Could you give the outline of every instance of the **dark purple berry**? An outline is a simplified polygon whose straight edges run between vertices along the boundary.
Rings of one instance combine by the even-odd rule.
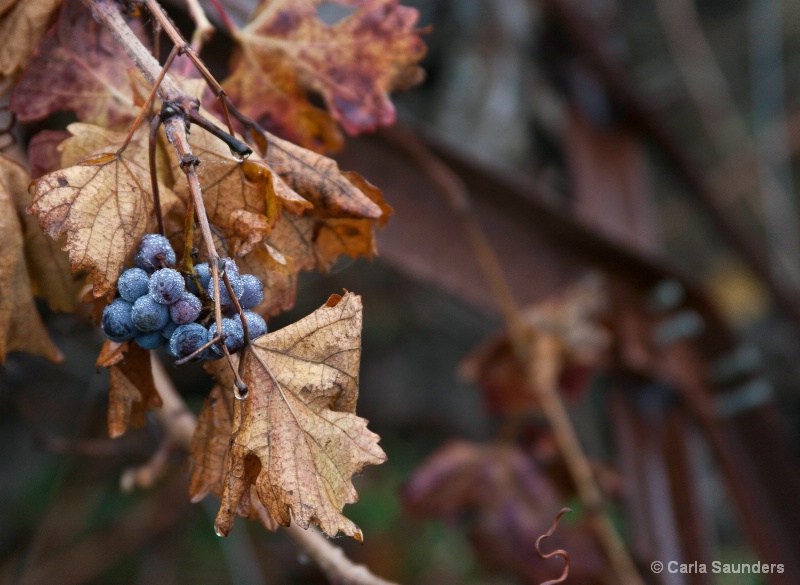
[[[134,260],[136,266],[150,273],[160,268],[165,265],[174,265],[176,261],[176,255],[167,238],[159,234],[147,234],[142,239],[137,248]]]
[[[243,292],[239,299],[241,305],[243,309],[251,309],[257,306],[264,299],[264,290],[263,285],[257,277],[251,274],[247,274],[240,276],[243,283]]]
[[[149,277],[146,271],[140,268],[132,268],[126,270],[120,275],[117,285],[117,290],[122,298],[132,303],[142,296],[148,293]]]
[[[186,324],[194,322],[199,316],[202,308],[202,304],[199,298],[188,292],[184,291],[176,302],[169,307],[170,318],[177,324]]]
[[[241,324],[233,319],[224,318],[222,321],[222,328],[223,332],[226,336],[225,343],[230,353],[235,353],[244,346],[243,330]],[[210,341],[216,337],[217,331],[217,327],[216,323],[212,323],[209,327],[207,341]],[[221,356],[223,355],[222,349],[215,344],[211,346],[211,349],[216,355]]]
[[[155,271],[150,278],[149,285],[149,292],[152,299],[157,302],[166,305],[170,305],[178,301],[184,292],[185,284],[183,277],[178,271],[170,268]]]
[[[169,342],[169,349],[171,354],[180,359],[190,355],[195,352],[208,342],[208,329],[197,323],[192,323],[178,326],[172,335]],[[195,356],[197,360],[203,359],[204,355]]]
[[[111,340],[117,342],[122,342],[133,338],[138,332],[132,320],[132,303],[121,298],[117,298],[104,309],[101,320],[101,327],[106,337]]]
[[[131,318],[135,326],[141,331],[149,332],[161,330],[169,321],[169,312],[167,306],[154,301],[150,295],[139,297],[133,305],[131,312]]]
[[[152,350],[162,346],[166,341],[164,337],[162,336],[160,331],[154,331],[152,332],[142,332],[134,337],[134,341],[143,349]]]

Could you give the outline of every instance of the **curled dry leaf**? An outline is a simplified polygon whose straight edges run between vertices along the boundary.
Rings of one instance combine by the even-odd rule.
[[[229,445],[232,431],[234,400],[232,392],[224,390],[221,385],[216,385],[212,390],[205,402],[198,418],[197,427],[190,447],[189,462],[191,471],[189,494],[192,502],[196,503],[202,500],[210,492],[221,498]],[[275,531],[279,525],[274,521],[258,498],[255,485],[251,485],[249,491],[245,491],[236,510],[238,516],[260,521],[268,530]],[[233,382],[229,367],[225,363],[225,371],[216,370],[220,377],[229,377],[231,386]]]
[[[222,85],[247,115],[262,122],[265,127],[302,146],[320,151],[335,149],[342,145],[331,116],[351,135],[395,122],[395,111],[388,92],[407,88],[421,81],[423,73],[418,64],[427,50],[417,31],[418,10],[399,5],[398,0],[366,0],[337,2],[355,10],[331,26],[327,24],[316,13],[321,0],[263,0],[249,23],[234,35],[240,48],[232,63],[232,74]],[[329,114],[313,106],[308,98],[312,92],[320,95],[327,105]]]
[[[19,0],[11,7],[7,7],[0,20],[0,77],[10,76],[16,73],[21,69],[39,41],[49,27],[62,0]]]
[[[61,361],[62,355],[50,339],[38,313],[32,296],[31,283],[26,265],[23,231],[23,225],[20,221],[15,203],[15,193],[19,188],[20,177],[25,171],[16,163],[5,157],[0,157],[0,237],[2,241],[0,248],[0,282],[3,288],[0,297],[0,362],[4,364],[6,355],[9,351],[23,351],[48,358],[53,361]]]
[[[379,436],[366,429],[367,421],[354,414],[358,392],[358,376],[362,315],[361,298],[349,292],[343,297],[334,296],[322,307],[296,323],[258,339],[245,357],[244,380],[249,388],[248,398],[234,403],[233,432],[226,460],[220,509],[216,519],[217,531],[226,535],[232,528],[235,515],[254,487],[258,498],[271,518],[284,527],[293,521],[304,529],[314,522],[330,537],[342,533],[361,539],[361,531],[341,513],[344,505],[358,500],[351,478],[366,465],[383,463],[386,457],[378,445]]]
[[[125,129],[135,118],[137,113],[127,71],[133,64],[121,46],[107,29],[99,24],[80,0],[65,0],[56,25],[42,38],[15,87],[9,107],[22,122],[41,119],[57,111],[69,110],[74,112],[80,120],[113,129]]]
[[[108,148],[107,154],[98,154],[36,180],[32,185],[34,199],[28,210],[37,215],[42,229],[54,239],[66,233],[66,248],[74,271],[85,270],[89,272],[88,279],[94,286],[93,294],[97,297],[113,295],[119,275],[142,236],[153,231],[156,224],[149,172],[146,165],[146,151],[142,139],[132,142],[128,149],[120,155],[113,154],[115,145],[120,145],[125,135],[82,124],[73,124],[68,128],[74,136],[63,143],[62,162],[74,157],[73,151],[96,152],[95,142],[104,144],[98,148]],[[162,209],[167,210],[179,202],[169,189],[161,187]],[[91,145],[87,147],[83,139]]]
[[[97,366],[109,368],[110,378],[108,415],[108,429],[110,438],[117,438],[123,435],[129,427],[142,428],[146,423],[146,412],[152,408],[161,406],[162,402],[153,382],[150,351],[140,348],[135,342],[116,343],[108,340],[104,343],[97,361]]]
[[[0,156],[0,165],[4,182],[14,201],[16,211],[21,223],[24,240],[25,257],[33,294],[46,300],[51,309],[64,312],[73,312],[77,306],[79,284],[73,275],[67,254],[61,249],[61,242],[53,240],[45,235],[38,225],[35,217],[25,213],[32,200],[28,190],[31,179],[24,167],[5,157]]]

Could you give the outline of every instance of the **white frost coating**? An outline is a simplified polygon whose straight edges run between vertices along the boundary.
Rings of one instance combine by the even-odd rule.
[[[166,305],[170,305],[178,301],[181,297],[184,291],[185,284],[182,274],[176,270],[169,268],[158,270],[150,277],[149,288],[150,297],[157,302]]]

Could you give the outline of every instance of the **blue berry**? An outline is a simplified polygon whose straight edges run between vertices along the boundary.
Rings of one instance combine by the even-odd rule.
[[[143,349],[152,350],[162,346],[166,341],[160,331],[155,331],[151,332],[143,332],[138,334],[134,337],[134,341]]]
[[[101,320],[101,327],[106,337],[111,340],[117,342],[122,342],[131,339],[138,332],[132,320],[132,303],[118,297],[104,309]]]
[[[169,350],[176,358],[180,359],[192,354],[208,342],[208,329],[197,323],[193,323],[178,326],[172,335],[169,342]],[[196,359],[203,359],[204,355],[200,354]]]
[[[265,334],[268,332],[267,324],[261,316],[254,312],[250,311],[244,311],[244,315],[248,328],[250,339],[252,341]],[[241,325],[241,318],[237,315],[234,319],[237,324]]]
[[[120,276],[118,280],[117,287],[119,293],[122,298],[132,303],[142,296],[148,293],[149,276],[146,271],[140,268],[132,268],[124,271]]]
[[[164,265],[174,265],[176,261],[176,255],[167,238],[159,234],[147,234],[142,239],[137,248],[134,260],[136,266],[148,272],[152,272],[160,268]]]
[[[244,290],[244,286],[241,277],[229,271],[228,276],[231,287],[238,300]],[[221,305],[233,305],[233,301],[230,296],[221,275],[219,280],[220,292],[220,301]],[[213,283],[209,283],[208,293],[213,301],[215,297]]]
[[[211,272],[208,263],[203,262],[194,266],[195,272],[200,285],[204,292],[208,289],[211,278]],[[189,286],[189,290],[195,294],[199,294],[199,292],[194,284],[194,278],[188,278]]]
[[[155,301],[165,305],[169,305],[178,301],[181,297],[184,291],[185,283],[182,275],[176,270],[168,268],[155,271],[150,278],[149,283],[149,289],[150,297]]]
[[[202,303],[198,297],[188,292],[184,291],[176,302],[169,307],[170,318],[177,324],[186,324],[194,322],[199,317],[202,307]]]
[[[247,274],[240,276],[243,283],[243,292],[239,299],[241,305],[243,309],[250,309],[255,307],[264,299],[264,290],[263,285],[257,277],[251,274]]]
[[[222,321],[222,329],[224,334],[226,334],[225,343],[230,353],[235,353],[244,346],[243,329],[241,323],[231,319],[224,318]],[[209,328],[207,341],[210,341],[216,337],[217,331],[217,327],[216,323],[212,323]],[[222,350],[216,344],[211,346],[211,350],[218,356],[223,356]]]
[[[176,329],[180,325],[171,320],[161,329],[161,330],[161,334],[165,339],[169,340]]]
[[[169,312],[167,306],[156,302],[150,295],[139,297],[133,305],[131,312],[131,318],[135,326],[141,331],[147,332],[160,330],[166,326],[169,320]]]

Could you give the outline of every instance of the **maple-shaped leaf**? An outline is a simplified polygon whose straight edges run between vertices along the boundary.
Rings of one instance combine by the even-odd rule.
[[[108,30],[97,22],[81,0],[65,0],[56,25],[44,36],[17,83],[11,98],[10,108],[22,122],[40,119],[57,111],[72,110],[80,120],[113,129],[125,129],[136,117],[138,109],[135,105],[127,70],[134,65],[122,47]]]
[[[147,165],[146,140],[134,140],[121,155],[114,154],[125,138],[122,134],[83,124],[72,124],[67,128],[74,136],[66,141],[62,153],[62,163],[74,156],[69,149],[93,153],[100,148],[107,151],[103,154],[93,154],[88,158],[42,177],[32,183],[33,199],[28,211],[37,215],[43,230],[54,239],[66,233],[66,247],[74,271],[88,270],[88,281],[93,284],[95,297],[112,295],[126,261],[132,257],[133,250],[144,234],[153,232],[156,223],[149,171]],[[160,190],[162,208],[165,212],[180,202],[170,190],[162,186]],[[98,136],[103,138],[97,146]]]
[[[423,73],[418,64],[427,50],[417,31],[418,10],[399,5],[398,0],[351,0],[337,2],[353,9],[352,13],[332,25],[326,24],[316,12],[323,0],[263,0],[251,21],[233,35],[241,47],[232,64],[232,75],[222,84],[244,113],[262,122],[265,127],[303,146],[317,150],[335,149],[341,142],[325,112],[312,105],[309,98],[312,93],[322,97],[331,115],[351,135],[395,122],[395,109],[389,98],[390,91],[408,88],[422,80]]]
[[[4,363],[7,352],[23,351],[48,358],[53,361],[61,361],[62,355],[50,339],[38,313],[32,295],[31,283],[26,266],[24,244],[23,229],[15,204],[15,191],[19,189],[19,179],[24,170],[15,162],[3,156],[0,160],[0,282],[3,288],[0,297],[0,363]]]
[[[366,428],[367,421],[354,414],[358,392],[358,374],[361,346],[362,307],[359,296],[349,293],[342,297],[333,295],[324,306],[292,325],[259,338],[245,357],[244,380],[249,388],[248,398],[234,403],[233,432],[227,457],[221,504],[216,520],[217,531],[222,534],[229,533],[243,497],[249,496],[252,485],[270,517],[284,527],[292,521],[304,528],[315,522],[330,537],[342,532],[361,540],[361,533],[357,526],[342,514],[343,505],[358,501],[351,477],[368,464],[380,464],[387,458],[378,445],[379,437]]]
[[[39,41],[48,29],[56,11],[61,4],[62,0],[17,0],[11,7],[7,6],[0,19],[0,77],[11,76],[21,69]]]
[[[131,342],[118,343],[106,340],[97,361],[97,367],[109,368],[110,378],[108,416],[108,429],[110,438],[117,438],[123,435],[129,427],[142,428],[146,425],[146,412],[154,407],[159,407],[163,404],[153,381],[150,352]]]

